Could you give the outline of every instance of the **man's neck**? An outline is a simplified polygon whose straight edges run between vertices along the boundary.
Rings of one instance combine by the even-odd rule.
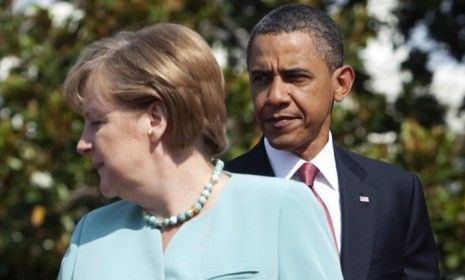
[[[328,148],[332,151],[333,150],[332,145],[332,138],[329,132],[327,139],[318,152],[309,160],[301,157],[295,153],[289,151],[277,149],[271,146],[270,142],[269,142],[265,136],[264,140],[264,144],[265,148],[269,161],[274,173],[277,177],[290,178],[295,171],[294,169],[298,168],[302,162],[308,162],[319,156],[319,155],[323,150],[327,150]]]

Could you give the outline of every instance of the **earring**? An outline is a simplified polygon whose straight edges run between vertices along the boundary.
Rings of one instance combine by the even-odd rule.
[[[150,128],[147,132],[148,135],[151,136],[153,132],[152,128],[151,130]]]

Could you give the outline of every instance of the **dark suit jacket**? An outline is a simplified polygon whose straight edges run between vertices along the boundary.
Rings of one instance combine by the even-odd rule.
[[[410,279],[438,279],[438,258],[420,181],[414,174],[383,162],[374,160],[355,154],[334,146],[336,164],[340,189],[341,219],[342,232],[341,249],[341,262],[344,278],[348,280],[375,279],[379,280]],[[270,176],[274,176],[262,139],[252,150],[226,164],[226,169],[232,172]],[[369,196],[369,202],[360,202],[360,196]]]

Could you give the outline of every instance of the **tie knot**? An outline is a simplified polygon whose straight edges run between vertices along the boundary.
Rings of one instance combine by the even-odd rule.
[[[313,186],[313,183],[316,176],[319,171],[317,167],[311,163],[304,163],[298,170],[298,176],[299,174],[301,180],[310,187]]]

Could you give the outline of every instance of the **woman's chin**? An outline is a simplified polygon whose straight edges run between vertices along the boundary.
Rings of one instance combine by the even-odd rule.
[[[99,188],[101,195],[105,197],[106,198],[110,198],[108,199],[114,198],[118,196],[118,192],[116,188],[114,187],[103,184],[100,184]]]

